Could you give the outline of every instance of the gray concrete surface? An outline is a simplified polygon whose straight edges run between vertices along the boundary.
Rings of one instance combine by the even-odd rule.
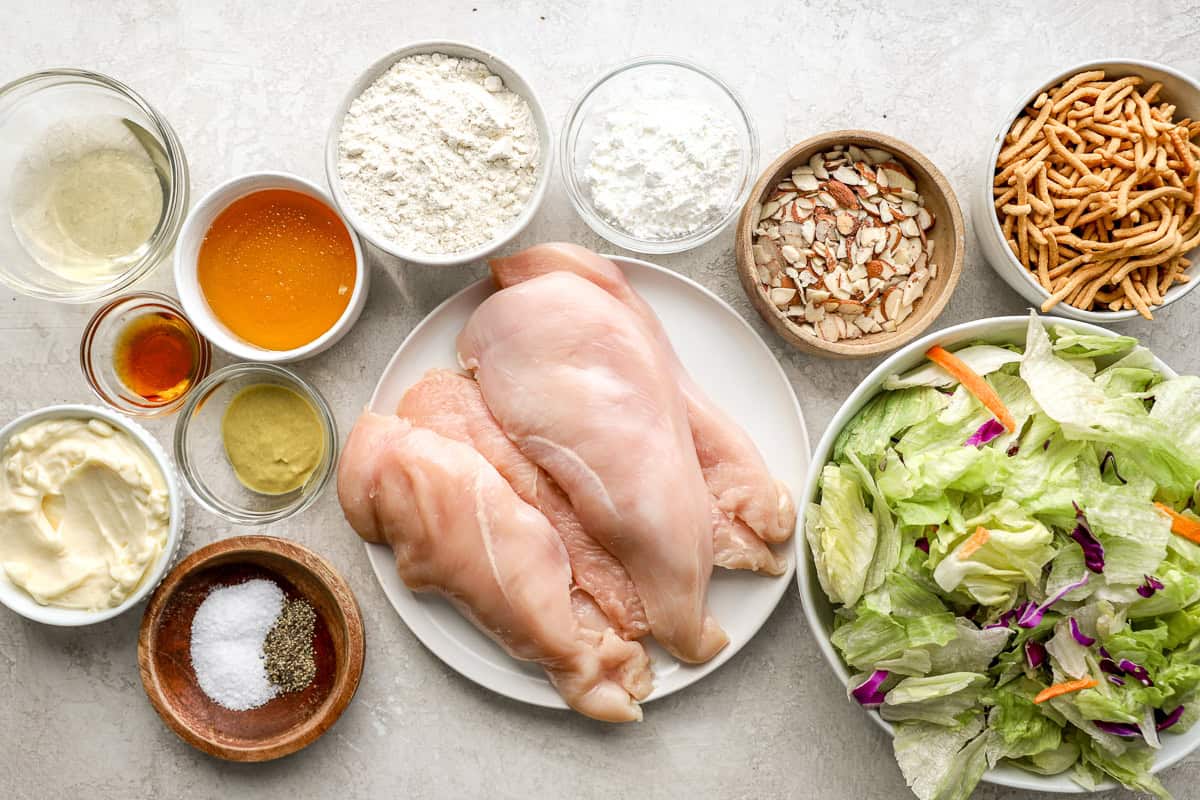
[[[863,2],[577,2],[460,0],[326,3],[303,0],[164,3],[41,0],[4,4],[0,82],[49,66],[78,66],[111,74],[141,91],[175,126],[191,162],[193,199],[229,176],[256,169],[286,169],[324,183],[323,148],[332,110],[359,71],[385,52],[417,39],[454,38],[489,46],[519,67],[539,90],[555,127],[586,83],[607,66],[639,54],[666,53],[699,60],[730,81],[746,97],[761,134],[764,163],[799,138],[838,127],[873,128],[910,141],[941,167],[965,201],[995,125],[1020,91],[1044,74],[1105,54],[1126,54],[1164,61],[1193,74],[1200,72],[1200,12],[1194,3],[1142,2],[999,3]],[[370,646],[358,697],[327,736],[300,754],[267,765],[233,765],[210,759],[177,739],[155,716],[138,681],[135,650],[140,610],[86,630],[49,629],[0,611],[0,796],[21,798],[495,797],[804,798],[871,800],[908,797],[885,736],[845,700],[842,687],[819,659],[793,591],[746,650],[702,684],[648,707],[644,724],[617,728],[509,702],[460,678],[417,643],[385,600],[356,537],[343,522],[332,491],[306,514],[263,531],[294,539],[326,555],[354,586],[365,615]],[[345,433],[402,336],[434,305],[482,272],[480,267],[435,270],[412,267],[372,253],[374,284],[363,320],[337,348],[298,367],[326,393]],[[92,307],[53,306],[0,292],[0,420],[52,403],[90,399],[77,364],[78,338]],[[875,362],[834,362],[792,353],[757,319],[736,282],[729,231],[696,252],[658,260],[712,288],[751,320],[778,355],[800,396],[814,443],[843,398]],[[937,326],[1025,309],[981,259],[968,232],[969,252],[961,285]],[[1199,293],[1146,323],[1125,325],[1179,370],[1198,371]],[[541,214],[518,244],[561,238],[605,248],[575,215],[556,180]],[[244,532],[192,506],[183,551]],[[1163,775],[1178,798],[1200,797],[1200,755]],[[976,798],[1005,800],[1028,795],[984,785]],[[170,291],[170,269],[164,264],[145,286]],[[151,426],[166,442],[173,426],[169,419]]]

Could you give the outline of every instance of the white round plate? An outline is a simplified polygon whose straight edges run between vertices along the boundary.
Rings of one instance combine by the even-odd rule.
[[[795,498],[800,496],[808,468],[810,448],[802,413],[792,388],[776,359],[746,321],[722,300],[690,279],[643,261],[610,256],[624,270],[627,277],[658,314],[684,365],[712,399],[743,426],[758,446],[773,474],[786,483]],[[386,545],[365,545],[375,573],[389,601],[419,640],[450,667],[482,686],[513,699],[548,708],[567,708],[538,666],[515,660],[470,624],[439,595],[412,593],[398,577],[392,552]],[[759,630],[791,583],[795,558],[787,573],[774,578],[716,568],[709,591],[709,604],[731,641],[713,660],[701,665],[685,665],[648,640],[656,684],[648,700],[660,699],[698,681],[732,658]],[[473,311],[494,289],[489,279],[472,284],[438,306],[408,335],[383,373],[368,407],[376,413],[393,413],[405,391],[430,369],[456,367],[455,339]]]

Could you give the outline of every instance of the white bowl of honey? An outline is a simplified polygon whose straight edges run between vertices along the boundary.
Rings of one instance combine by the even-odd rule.
[[[315,184],[289,173],[263,172],[241,176],[221,184],[202,198],[185,220],[174,255],[175,284],[183,307],[202,335],[220,349],[242,360],[277,363],[293,362],[321,353],[337,342],[358,320],[367,299],[369,274],[357,236],[326,193]]]

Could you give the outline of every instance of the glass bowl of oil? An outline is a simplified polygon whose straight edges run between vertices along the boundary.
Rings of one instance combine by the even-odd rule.
[[[85,328],[80,347],[80,365],[90,388],[107,405],[125,414],[146,417],[166,415],[177,411],[197,385],[207,376],[211,363],[211,345],[198,332],[173,298],[156,292],[135,292],[113,299],[98,310]]]
[[[60,69],[31,74],[0,87],[0,228],[0,281],[19,293],[60,302],[89,303],[111,298],[151,271],[169,253],[180,230],[188,202],[188,172],[183,150],[173,129],[144,99],[120,82],[100,74],[80,70]]]

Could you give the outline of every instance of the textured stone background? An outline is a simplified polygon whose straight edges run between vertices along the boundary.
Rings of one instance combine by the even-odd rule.
[[[386,52],[416,39],[457,38],[492,48],[527,74],[557,128],[571,101],[599,71],[630,57],[661,52],[699,60],[730,81],[747,100],[760,132],[764,163],[802,137],[840,127],[872,128],[908,140],[941,167],[965,202],[995,127],[1018,95],[1040,78],[1083,60],[1118,54],[1160,60],[1199,74],[1200,9],[1193,3],[1139,2],[1004,3],[868,2],[530,2],[312,2],[305,0],[163,3],[40,0],[5,6],[0,82],[46,66],[78,66],[111,74],[137,89],[174,124],[188,155],[194,199],[225,178],[253,169],[289,170],[323,183],[323,147],[333,109],[361,69]],[[815,797],[856,800],[908,797],[885,736],[849,703],[812,643],[795,594],[790,592],[758,637],[724,668],[694,688],[649,706],[644,724],[618,728],[510,702],[466,682],[419,645],[385,601],[357,539],[342,520],[332,491],[305,515],[264,531],[298,540],[327,556],[356,588],[369,632],[368,662],[357,698],[328,736],[298,755],[267,765],[227,765],[192,750],[163,726],[144,697],[136,669],[137,612],[84,630],[53,629],[0,612],[0,794],[10,797],[579,797]],[[326,393],[345,432],[398,342],[435,304],[482,273],[479,267],[433,271],[373,255],[373,291],[360,324],[334,350],[298,367]],[[76,358],[80,330],[92,310],[36,302],[0,292],[0,420],[47,404],[90,399]],[[842,399],[875,362],[834,362],[791,353],[756,317],[737,284],[729,231],[695,253],[658,259],[716,291],[753,322],[778,355],[799,393],[814,443]],[[936,326],[1024,310],[1024,304],[987,268],[968,233],[969,253],[959,289]],[[1159,314],[1156,323],[1125,325],[1179,370],[1197,371],[1198,294]],[[555,184],[539,217],[518,244],[565,238],[603,249]],[[241,531],[192,507],[183,552]],[[1163,776],[1178,798],[1198,797],[1200,755]],[[1020,793],[983,785],[975,795],[983,800],[1015,799]],[[170,291],[169,267],[164,266],[144,285]],[[151,426],[167,441],[171,421]]]

